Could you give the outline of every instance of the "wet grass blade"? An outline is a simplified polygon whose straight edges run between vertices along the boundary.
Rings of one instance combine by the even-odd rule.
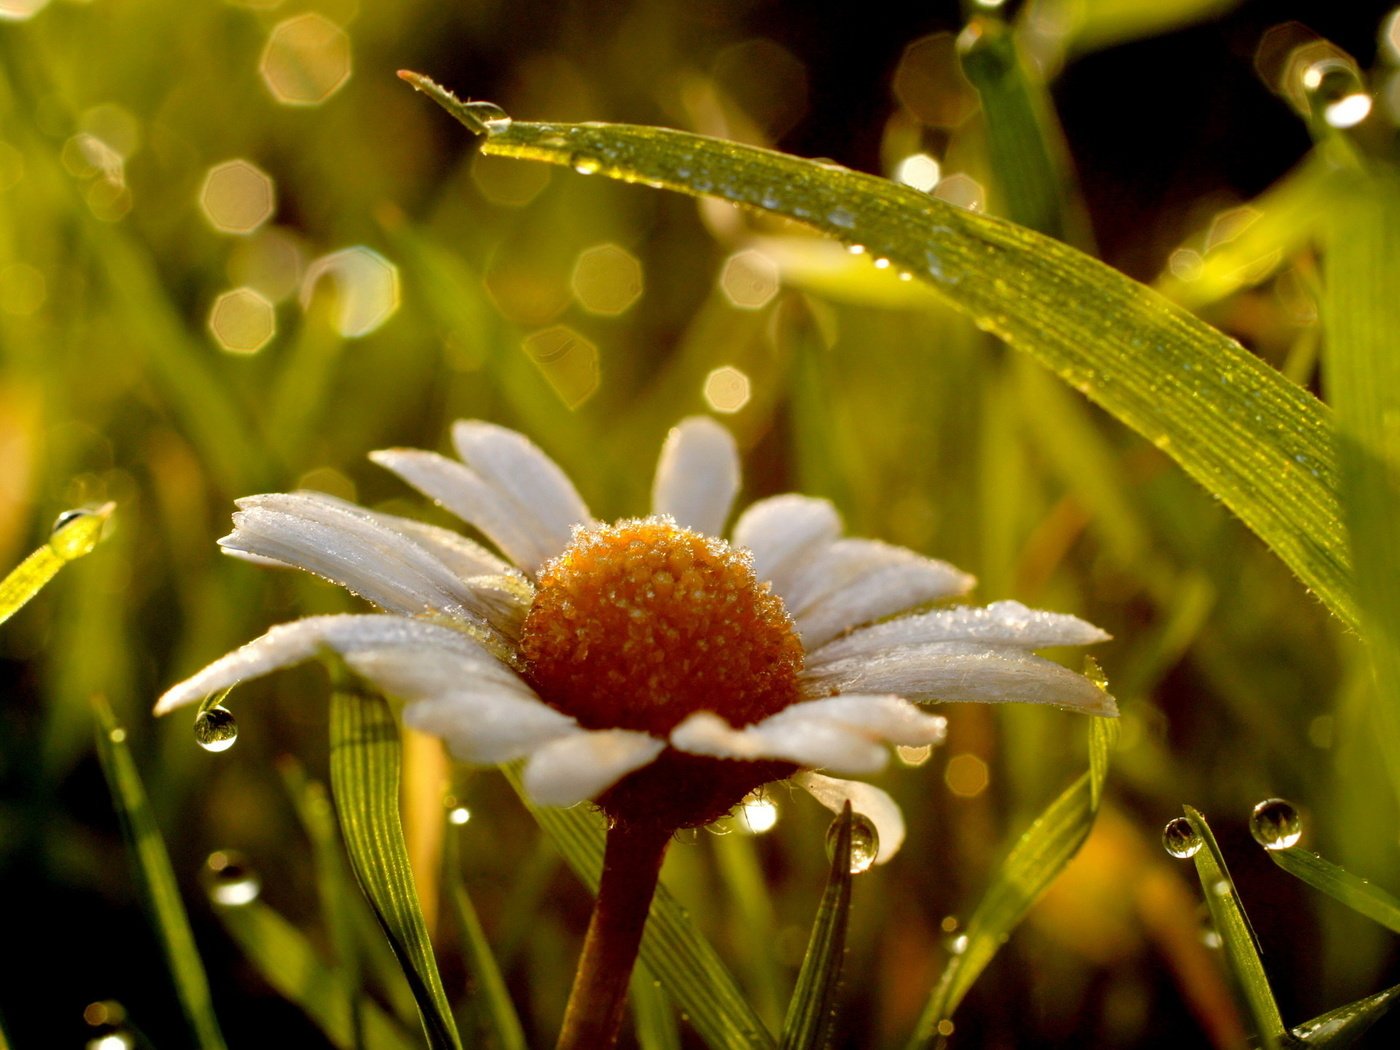
[[[1261,961],[1253,930],[1240,903],[1222,853],[1204,817],[1192,807],[1184,806],[1185,814],[1203,841],[1203,847],[1195,853],[1193,858],[1213,923],[1221,938],[1226,959],[1245,1008],[1252,1019],[1256,1034],[1266,1049],[1285,1045],[1289,1038]]]
[[[69,521],[62,518],[46,543],[32,553],[0,582],[0,624],[4,623],[40,591],[64,565],[91,552],[100,540],[103,527],[116,505],[109,503],[94,511],[75,511]]]
[[[1259,361],[1233,340],[1146,287],[1071,247],[1012,223],[965,210],[887,180],[736,143],[651,127],[528,123],[497,119],[415,74],[403,74],[473,131],[486,136],[483,151],[570,166],[579,171],[691,194],[712,196],[800,221],[928,282],[980,327],[1035,358],[1176,460],[1190,475],[1233,510],[1348,625],[1358,623],[1345,535],[1342,525],[1329,410],[1316,399]]]
[[[629,998],[639,1050],[682,1050],[681,1037],[674,1010],[668,997],[644,962],[639,961],[632,976],[629,987]]]
[[[1091,768],[1045,810],[1013,846],[957,940],[958,950],[952,955],[930,997],[907,1046],[911,1050],[927,1046],[946,1033],[946,1025],[965,996],[1007,938],[1048,885],[1078,851],[1092,828],[1108,767],[1108,755],[1118,734],[1117,720],[1094,718],[1091,725],[1090,748]]]
[[[256,900],[244,904],[215,907],[228,933],[268,984],[300,1009],[319,1026],[331,1044],[340,1050],[354,1050],[362,1044],[367,1050],[415,1050],[421,1045],[400,1027],[376,1004],[366,999],[359,1003],[363,1044],[358,1039],[350,1005],[353,994],[342,973],[327,966],[300,931],[272,909]]]
[[[398,808],[401,759],[399,728],[387,704],[381,697],[361,689],[342,672],[332,692],[330,726],[330,762],[332,793],[351,865],[365,895],[374,910],[413,991],[429,1046],[435,1050],[461,1050],[461,1044],[441,980],[409,865]]]
[[[772,1050],[775,1041],[751,1008],[721,960],[663,884],[658,886],[641,946],[641,956],[701,1037],[713,1047],[748,1047]],[[574,872],[596,893],[602,863],[605,831],[596,815],[579,807],[568,809],[534,806],[522,790],[518,768],[502,767],[510,782]]]
[[[1381,992],[1328,1012],[1292,1029],[1291,1036],[1303,1045],[1328,1050],[1342,1050],[1353,1045],[1371,1026],[1388,1012],[1400,994],[1400,984]]]
[[[1400,899],[1310,851],[1295,847],[1290,849],[1267,851],[1270,858],[1282,869],[1361,914],[1396,933],[1400,933]]]
[[[105,697],[94,696],[96,749],[125,835],[141,893],[160,944],[195,1046],[203,1050],[223,1050],[225,1045],[213,1008],[208,979],[193,936],[164,842],[151,810],[136,765],[126,744],[126,730],[118,725]]]
[[[843,965],[853,877],[851,867],[853,812],[848,801],[838,819],[829,878],[812,929],[807,949],[784,1023],[781,1044],[782,1050],[819,1050],[828,1044],[835,1019],[837,993]]]

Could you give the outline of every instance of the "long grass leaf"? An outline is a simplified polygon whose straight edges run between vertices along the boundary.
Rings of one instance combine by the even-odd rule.
[[[1281,868],[1316,889],[1334,898],[1348,907],[1396,933],[1400,933],[1400,899],[1311,851],[1295,847],[1288,849],[1267,851],[1270,858]]]
[[[955,943],[955,949],[927,1003],[907,1047],[911,1050],[929,1045],[948,1031],[947,1025],[962,1000],[1024,915],[1080,848],[1092,828],[1108,768],[1108,757],[1119,731],[1115,720],[1094,718],[1091,725],[1090,750],[1091,769],[1062,794],[1035,821],[1011,849]]]
[[[425,1034],[432,1050],[461,1050],[461,1044],[443,987],[414,885],[398,810],[401,758],[400,733],[386,700],[359,688],[346,676],[339,676],[331,698],[331,738],[330,761],[332,792],[352,868],[393,948],[416,999]]]
[[[38,593],[59,571],[64,565],[91,552],[100,540],[104,525],[115,506],[109,503],[94,511],[75,511],[72,517],[64,515],[45,544],[33,552],[0,582],[0,623],[4,623]]]
[[[1291,1035],[1302,1044],[1322,1050],[1342,1050],[1353,1045],[1377,1021],[1388,1012],[1400,995],[1400,984],[1324,1014],[1292,1029]]]
[[[678,1022],[669,998],[643,961],[639,961],[633,972],[629,987],[629,1001],[634,1020],[635,1033],[640,1050],[681,1050],[682,1045]]]
[[[486,136],[483,151],[570,166],[579,171],[691,194],[713,196],[798,220],[928,282],[979,326],[1032,356],[1174,458],[1192,476],[1233,510],[1346,624],[1357,624],[1345,534],[1342,528],[1329,412],[1320,402],[1245,351],[1238,343],[1139,283],[1071,247],[1012,223],[965,210],[887,180],[736,143],[663,129],[622,125],[515,123],[456,99],[426,78],[405,75],[473,131]]]
[[[1253,930],[1240,903],[1222,853],[1204,817],[1192,807],[1184,806],[1184,812],[1204,845],[1192,856],[1213,923],[1221,938],[1226,958],[1244,1006],[1252,1019],[1258,1037],[1266,1048],[1276,1047],[1286,1040],[1287,1033],[1260,958]]]
[[[754,1013],[720,959],[664,885],[658,885],[641,946],[641,956],[701,1037],[713,1047],[773,1048],[775,1041]],[[605,830],[595,816],[579,808],[535,807],[523,790],[517,768],[503,767],[504,773],[565,860],[590,889],[596,892],[602,865]]]
[[[127,840],[141,893],[159,941],[195,1046],[203,1050],[223,1050],[225,1044],[214,1012],[208,979],[199,954],[164,843],[134,761],[127,746],[125,729],[119,726],[105,697],[93,697],[97,752]]]
[[[781,1045],[784,1050],[819,1050],[828,1044],[835,1019],[836,998],[843,965],[853,877],[851,863],[854,817],[848,801],[835,825],[836,831],[829,878],[812,929],[803,962],[783,1026]]]

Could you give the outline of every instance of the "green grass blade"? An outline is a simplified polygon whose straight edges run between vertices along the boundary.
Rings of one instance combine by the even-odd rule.
[[[1203,841],[1203,846],[1193,858],[1213,923],[1222,940],[1225,956],[1244,1007],[1252,1019],[1258,1037],[1266,1048],[1277,1047],[1287,1039],[1287,1033],[1260,958],[1253,930],[1240,903],[1222,853],[1204,817],[1192,807],[1184,806],[1185,814]]]
[[[639,961],[633,972],[629,987],[629,1000],[634,1021],[635,1033],[640,1050],[681,1050],[682,1044],[678,1023],[669,998],[644,962]]]
[[[140,890],[161,945],[175,989],[190,1030],[193,1044],[201,1050],[222,1050],[225,1045],[214,1011],[208,980],[189,923],[164,842],[152,812],[137,769],[125,741],[127,731],[118,725],[104,697],[94,697],[96,747],[133,861]]]
[[[299,1007],[323,1031],[330,1043],[340,1050],[354,1050],[358,1046],[350,1006],[352,993],[342,973],[327,966],[302,934],[275,911],[257,900],[242,904],[215,908],[227,931],[260,974],[282,996]],[[372,1001],[364,1000],[360,1005],[365,1050],[415,1050],[420,1044],[408,1035]]]
[[[812,929],[807,949],[784,1023],[781,1044],[783,1050],[819,1050],[828,1044],[835,1018],[836,1000],[844,957],[853,876],[851,866],[853,812],[848,802],[838,818],[829,878]]]
[[[73,512],[76,516],[56,527],[46,543],[32,553],[0,582],[0,624],[4,623],[40,591],[64,565],[91,552],[100,540],[103,527],[115,506],[110,503],[92,512]]]
[[[442,984],[412,877],[398,809],[401,761],[399,729],[386,701],[347,679],[338,680],[332,694],[330,726],[330,761],[332,792],[352,868],[397,956],[416,999],[425,1034],[432,1049],[461,1050],[461,1044]]]
[[[1357,624],[1346,541],[1340,514],[1329,411],[1320,402],[1248,353],[1234,341],[1151,290],[1071,247],[1012,223],[962,209],[887,180],[744,145],[663,129],[622,125],[485,122],[480,112],[423,78],[412,81],[475,132],[487,135],[484,152],[573,166],[575,170],[692,194],[714,196],[802,222],[927,281],[979,326],[1032,356],[1163,450],[1236,513],[1346,624]]]
[[[484,1008],[482,1012],[491,1045],[501,1050],[525,1050],[527,1044],[521,1024],[495,957],[487,940],[476,910],[462,881],[459,856],[461,828],[449,823],[444,840],[444,864],[447,908],[458,929],[465,951],[467,967],[474,980],[476,993]]]
[[[772,1048],[775,1042],[747,1002],[721,960],[663,884],[658,886],[641,946],[641,956],[701,1037],[711,1046]],[[574,872],[596,893],[602,862],[605,831],[597,817],[581,808],[565,809],[534,806],[523,792],[517,768],[503,767],[506,776]]]
[[[1295,847],[1288,849],[1267,851],[1270,858],[1281,868],[1316,889],[1334,898],[1348,907],[1396,933],[1400,933],[1400,899],[1311,851]]]
[[[772,897],[757,851],[755,837],[741,832],[710,836],[723,891],[733,906],[731,921],[733,943],[741,956],[744,969],[740,971],[750,991],[750,999],[757,1013],[773,1028],[780,1024],[783,1006],[778,967],[773,947],[777,926]],[[745,818],[741,815],[730,820],[741,823]]]
[[[930,1045],[940,1034],[940,1023],[950,1020],[963,998],[1038,897],[1078,851],[1092,828],[1108,767],[1107,758],[1119,732],[1116,720],[1094,718],[1091,723],[1090,754],[1091,768],[1045,810],[1013,846],[957,940],[957,950],[950,959],[930,997],[908,1044],[910,1050]]]
[[[1291,1035],[1304,1045],[1329,1050],[1341,1050],[1352,1045],[1377,1021],[1388,1012],[1400,994],[1400,984],[1380,992],[1328,1012],[1292,1029]]]

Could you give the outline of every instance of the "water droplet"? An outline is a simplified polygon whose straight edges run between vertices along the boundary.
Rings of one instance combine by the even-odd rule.
[[[505,131],[511,126],[512,120],[501,107],[493,103],[485,101],[466,102],[463,106],[463,110],[480,121],[485,128],[488,134],[496,134]]]
[[[86,1050],[131,1050],[135,1045],[134,1039],[129,1032],[124,1029],[116,1029],[104,1033],[89,1040],[85,1045]]]
[[[828,213],[827,218],[830,223],[838,227],[848,229],[854,226],[855,222],[855,216],[848,210],[844,208],[835,208]]]
[[[74,521],[84,517],[90,516],[91,511],[83,509],[71,509],[63,512],[58,515],[51,529],[51,533],[56,533]]]
[[[215,705],[199,713],[194,724],[194,733],[196,741],[201,747],[210,752],[222,752],[233,746],[238,736],[238,726],[233,714],[223,707]]]
[[[1255,840],[1267,850],[1274,851],[1289,849],[1298,843],[1302,834],[1302,822],[1297,810],[1291,803],[1283,799],[1271,798],[1260,802],[1254,807],[1249,820],[1250,831]]]
[[[126,729],[119,727],[111,729],[108,736],[112,743],[119,744],[123,743],[126,739]]]
[[[461,826],[467,824],[471,818],[470,810],[464,806],[457,806],[450,809],[448,815],[449,822],[455,826]]]
[[[891,260],[886,257],[878,257],[873,260],[873,265],[878,269],[888,269],[891,265]]]
[[[853,255],[859,255],[864,254],[867,250],[863,244],[851,244],[846,247],[848,252]]]
[[[961,955],[966,952],[970,942],[969,937],[965,934],[958,934],[948,939],[947,943],[947,947],[950,953],[954,955]]]
[[[571,158],[570,163],[573,169],[579,174],[590,175],[598,172],[601,168],[601,163],[596,157],[581,153],[576,153]]]
[[[201,875],[204,886],[214,904],[233,907],[247,904],[257,899],[261,890],[260,876],[243,854],[232,850],[219,850],[209,855]]]
[[[854,813],[852,818],[851,837],[850,870],[851,874],[860,874],[870,869],[879,853],[879,841],[878,832],[873,822],[861,813]],[[839,831],[839,820],[829,826],[826,841],[828,857],[834,854]]]
[[[1203,847],[1203,840],[1189,820],[1185,817],[1176,817],[1167,823],[1162,832],[1163,846],[1169,854],[1180,859],[1186,859],[1194,856]]]
[[[1372,99],[1367,92],[1354,63],[1339,56],[1331,56],[1309,64],[1301,73],[1302,86],[1312,112],[1330,126],[1338,128],[1351,128],[1362,122],[1372,110]]]

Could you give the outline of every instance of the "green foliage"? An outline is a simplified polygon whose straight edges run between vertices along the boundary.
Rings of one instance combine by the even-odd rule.
[[[64,565],[91,552],[99,541],[103,528],[114,507],[109,504],[93,512],[79,511],[69,520],[61,520],[47,542],[30,555],[0,582],[0,624],[7,620],[37,594],[57,573]]]

